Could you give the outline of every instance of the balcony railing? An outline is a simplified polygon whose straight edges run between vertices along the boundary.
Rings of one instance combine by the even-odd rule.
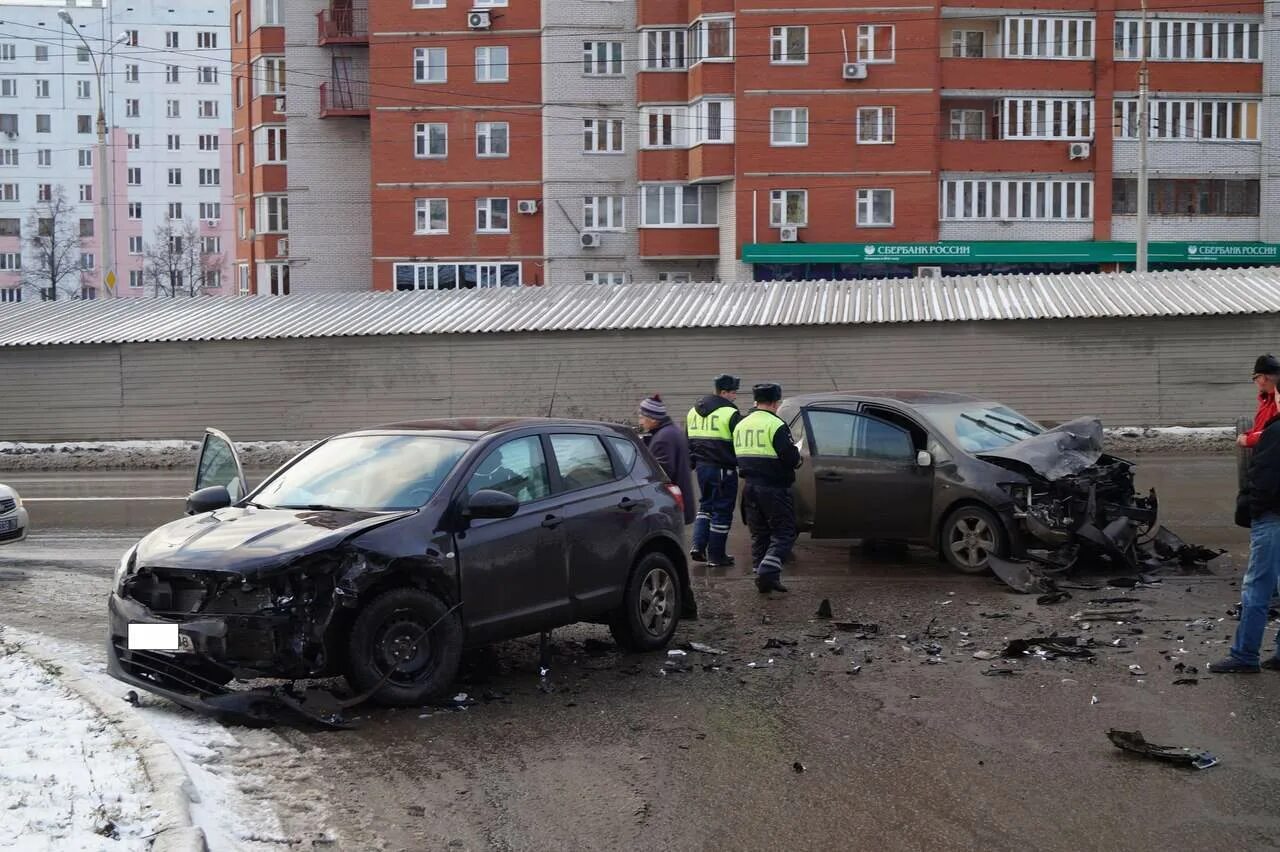
[[[368,9],[345,6],[332,6],[317,13],[319,45],[348,44],[367,44],[369,40],[368,23]]]
[[[370,115],[369,92],[369,85],[367,81],[346,80],[331,80],[320,85],[320,118],[346,116],[366,116]]]

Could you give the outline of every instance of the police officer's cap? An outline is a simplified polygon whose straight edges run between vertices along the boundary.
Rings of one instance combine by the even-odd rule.
[[[1280,374],[1280,360],[1268,353],[1257,358],[1254,367],[1253,373],[1255,376],[1260,374],[1271,375]]]
[[[756,402],[763,402],[767,403],[780,401],[782,398],[782,389],[780,385],[775,383],[762,383],[753,386],[753,397]]]
[[[738,391],[740,386],[740,381],[739,377],[728,374],[721,374],[715,378],[714,383],[715,390],[718,392],[723,391]]]

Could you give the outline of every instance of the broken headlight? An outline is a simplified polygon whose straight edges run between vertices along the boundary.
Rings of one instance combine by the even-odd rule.
[[[999,487],[1008,495],[1018,507],[1025,508],[1029,505],[1030,493],[1030,487],[1027,483],[1009,482],[998,483]]]
[[[122,586],[125,579],[128,574],[133,567],[136,558],[137,546],[136,543],[123,554],[114,575],[113,586],[114,590],[119,594],[122,590]]]

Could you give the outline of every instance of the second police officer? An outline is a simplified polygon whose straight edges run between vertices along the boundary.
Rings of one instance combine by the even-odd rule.
[[[795,479],[795,470],[801,465],[801,457],[787,425],[776,413],[781,404],[782,390],[780,384],[756,384],[752,389],[756,407],[733,429],[733,444],[744,485],[741,510],[751,535],[752,557],[756,574],[756,586],[761,593],[788,591],[781,581],[782,567],[794,544],[798,533],[791,487]]]
[[[738,490],[737,462],[733,444],[733,430],[743,417],[734,403],[740,384],[739,377],[723,374],[714,379],[715,393],[704,397],[687,413],[686,430],[700,492],[700,500],[692,534],[691,557],[695,562],[706,562],[712,567],[728,567],[734,565],[734,559],[726,553],[726,542],[730,531]]]

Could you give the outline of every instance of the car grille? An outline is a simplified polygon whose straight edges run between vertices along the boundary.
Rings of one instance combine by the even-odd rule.
[[[12,511],[16,508],[16,500],[12,498],[0,498],[0,514],[5,514]]]
[[[23,535],[24,529],[19,528],[9,532],[0,533],[0,542],[12,540],[19,538]]]

